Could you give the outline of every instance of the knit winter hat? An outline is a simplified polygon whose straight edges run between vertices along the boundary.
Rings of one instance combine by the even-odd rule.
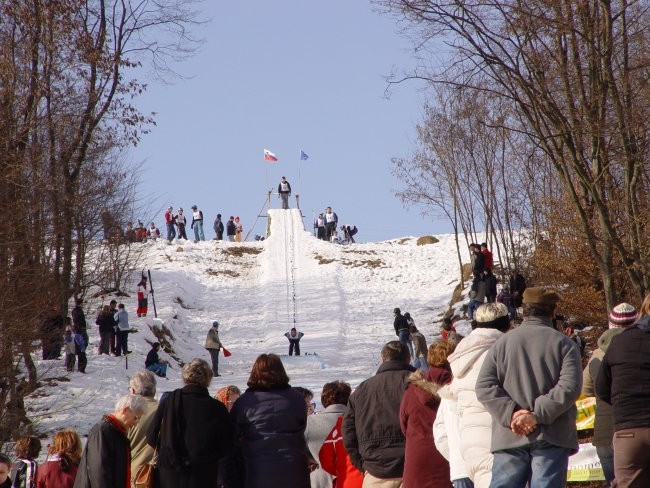
[[[212,326],[214,327],[218,327],[220,325],[218,321],[214,320],[216,321],[213,321]]]
[[[621,303],[613,308],[609,315],[609,328],[624,328],[632,326],[638,317],[638,312],[633,306],[627,303]]]

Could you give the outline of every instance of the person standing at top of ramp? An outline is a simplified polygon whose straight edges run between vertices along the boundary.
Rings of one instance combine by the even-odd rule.
[[[284,176],[282,176],[281,181],[278,186],[278,192],[280,197],[282,201],[282,209],[289,209],[289,197],[291,194],[291,186]]]

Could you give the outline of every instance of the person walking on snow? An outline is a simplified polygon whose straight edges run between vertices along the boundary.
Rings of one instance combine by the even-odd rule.
[[[282,209],[289,209],[289,197],[291,194],[291,186],[284,176],[282,176],[281,181],[278,186],[278,192],[282,202]]]
[[[125,355],[132,352],[128,350],[128,337],[130,330],[130,326],[128,320],[128,314],[123,303],[119,303],[117,312],[113,315],[117,325],[116,335],[117,339],[115,356]]]
[[[300,356],[300,346],[299,341],[305,334],[301,332],[297,332],[295,327],[288,332],[284,334],[289,341],[289,356],[292,356],[295,348],[296,356]]]
[[[395,314],[394,324],[395,332],[398,337],[400,342],[407,346],[410,353],[411,359],[415,358],[412,344],[410,338],[410,334],[408,321],[406,317],[401,314],[400,308],[394,308],[394,316]]]
[[[192,205],[193,216],[191,224],[191,228],[194,230],[195,242],[198,242],[199,240],[204,241],[205,239],[203,228],[203,215],[201,210],[198,210],[198,207],[196,205]]]
[[[219,353],[221,348],[223,347],[220,341],[218,333],[219,322],[215,320],[212,324],[212,326],[208,331],[205,343],[205,347],[208,351],[211,357],[212,365],[212,370],[215,377],[222,376],[218,373]]]

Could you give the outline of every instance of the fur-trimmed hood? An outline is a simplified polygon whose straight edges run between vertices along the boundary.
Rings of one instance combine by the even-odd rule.
[[[428,403],[432,401],[436,403],[440,402],[440,397],[438,391],[442,386],[451,382],[452,378],[451,373],[446,369],[431,367],[427,373],[418,370],[410,374],[407,380],[409,384],[417,388],[416,393],[419,400],[423,403]]]

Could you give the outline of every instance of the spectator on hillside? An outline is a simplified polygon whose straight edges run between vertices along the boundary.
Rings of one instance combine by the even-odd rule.
[[[35,488],[38,466],[37,459],[41,449],[41,443],[38,437],[32,436],[21,437],[16,443],[15,448],[16,459],[11,468],[11,478],[13,482],[12,487],[19,488]]]
[[[118,304],[117,312],[114,315],[114,319],[116,323],[116,334],[117,338],[116,345],[116,356],[125,355],[131,352],[128,348],[128,336],[131,329],[128,319],[128,314],[123,303]]]
[[[341,415],[333,428],[325,439],[319,453],[319,459],[321,468],[335,478],[335,484],[336,488],[362,488],[363,482],[363,473],[356,468],[351,462],[350,457],[343,444],[342,427],[343,415]]]
[[[414,348],[413,367],[420,369],[425,373],[427,373],[429,367],[427,361],[427,357],[428,349],[425,338],[418,330],[414,324],[409,326],[410,338]]]
[[[148,445],[146,436],[158,407],[158,403],[155,399],[156,389],[156,380],[154,374],[149,371],[138,371],[130,378],[129,385],[129,392],[133,395],[140,395],[144,401],[144,406],[143,413],[138,424],[128,430],[128,437],[131,447],[131,483],[133,487],[137,475],[140,468],[153,460],[154,452],[152,447]]]
[[[234,216],[230,216],[230,217],[226,225],[226,231],[228,239],[231,243],[235,241],[236,227],[234,220]]]
[[[161,346],[159,342],[154,342],[151,349],[147,355],[145,362],[145,368],[160,377],[166,378],[166,373],[168,365],[167,361],[159,358],[158,352]]]
[[[191,228],[194,230],[195,242],[204,241],[205,239],[203,228],[203,216],[202,211],[198,209],[197,205],[192,205],[192,217]]]
[[[471,321],[474,317],[474,313],[479,306],[485,302],[486,290],[486,282],[482,280],[478,280],[473,282],[470,289],[468,296],[470,300],[467,307],[467,316]]]
[[[481,242],[480,248],[482,255],[483,253],[484,259],[484,270],[487,271],[491,271],[493,266],[493,256],[492,252],[488,250],[488,246],[486,242],[482,243]]]
[[[68,429],[64,429],[57,432],[54,436],[51,443],[48,447],[48,455],[45,463],[39,466],[37,473],[36,488],[72,488],[74,484],[78,469],[82,453],[83,446],[80,437],[74,430]]]
[[[408,382],[408,376],[414,370],[410,365],[411,358],[408,347],[404,343],[397,341],[390,341],[382,348],[381,355],[382,363],[374,376],[361,383],[350,398],[342,424],[344,444],[352,462],[364,475],[364,485],[373,486],[384,482],[383,486],[401,486],[404,466],[405,442],[400,423],[399,411],[402,398]]]
[[[486,294],[486,298],[488,303],[492,303],[496,302],[497,292],[497,280],[495,276],[490,269],[486,269],[484,272],[483,280],[485,283]]]
[[[151,222],[149,227],[146,232],[146,236],[148,240],[156,240],[160,237],[160,233],[159,229],[155,226],[154,222]]]
[[[231,385],[220,388],[216,393],[214,397],[226,406],[227,410],[230,412],[235,402],[241,395],[241,391],[236,385]]]
[[[104,305],[100,311],[96,319],[96,323],[99,327],[100,341],[98,354],[110,354],[110,342],[111,334],[114,330],[115,322],[112,314],[111,314],[109,305]]]
[[[497,296],[497,302],[502,303],[507,307],[510,317],[514,320],[517,316],[516,309],[514,305],[514,301],[512,296],[510,292],[509,286],[504,285],[501,289]]]
[[[212,325],[207,334],[204,347],[209,353],[211,358],[213,375],[217,377],[221,376],[218,371],[219,358],[219,354],[222,347],[218,334],[219,322],[215,320],[212,323]]]
[[[147,236],[147,229],[144,228],[144,224],[143,223],[139,221],[138,224],[137,228],[135,230],[135,238],[136,242],[146,242]]]
[[[216,218],[214,222],[213,227],[214,230],[216,235],[215,239],[219,241],[223,240],[224,227],[221,214],[219,213]]]
[[[54,309],[49,313],[49,317],[45,319],[41,327],[41,334],[42,356],[43,360],[54,360],[59,359],[64,343],[63,336],[65,329],[64,317]]]
[[[470,244],[470,250],[474,255],[473,265],[472,270],[474,278],[474,282],[480,281],[482,279],[485,268],[485,257],[483,253],[482,253],[478,244]]]
[[[133,227],[133,223],[129,220],[126,224],[126,228],[124,232],[124,238],[127,243],[132,243],[136,242],[136,240],[135,231]]]
[[[295,327],[289,331],[284,334],[289,341],[289,356],[292,356],[295,349],[296,356],[300,356],[300,341],[305,334],[297,331]]]
[[[173,212],[173,208],[171,205],[167,210],[164,215],[166,226],[167,236],[167,240],[171,243],[176,236],[175,225],[175,217]]]
[[[85,373],[86,368],[87,364],[87,356],[86,354],[87,344],[83,335],[76,331],[73,334],[73,338],[75,345],[75,350],[77,366],[77,371],[81,373]]]
[[[65,362],[66,370],[70,372],[74,371],[74,368],[76,360],[76,345],[74,339],[73,333],[71,327],[67,327],[64,334],[64,342]]]
[[[78,296],[75,300],[75,307],[72,309],[71,314],[73,326],[74,331],[80,333],[84,338],[85,344],[88,345],[89,341],[87,330],[87,324],[83,307],[84,299]]]
[[[603,358],[595,383],[596,396],[602,401],[612,406],[613,414],[614,434],[613,438],[615,479],[617,487],[650,487],[650,414],[648,407],[650,403],[650,294],[647,294],[640,308],[638,319],[612,340]],[[634,315],[633,307],[624,304],[610,313],[610,326],[621,327]]]
[[[138,300],[137,315],[139,317],[146,317],[148,310],[148,296],[149,292],[148,289],[148,285],[146,276],[142,273],[141,279],[137,286],[137,302]]]
[[[233,407],[231,414],[236,426],[236,438],[240,440],[245,461],[246,488],[288,487],[295,488],[310,488],[309,471],[315,467],[315,462],[310,466],[308,451],[304,435],[307,421],[307,412],[303,396],[289,385],[289,380],[280,358],[274,354],[262,354],[256,359],[247,383],[248,389],[242,394]]]
[[[612,441],[614,433],[612,405],[599,399],[596,395],[594,384],[600,370],[603,359],[613,339],[627,328],[632,326],[638,317],[638,313],[632,305],[625,303],[621,303],[613,308],[609,316],[610,328],[599,337],[597,342],[598,348],[594,350],[592,356],[583,372],[583,381],[582,394],[589,397],[596,396],[596,402],[594,425],[594,434],[591,442],[595,447],[608,487],[612,482],[615,476],[614,471],[614,450]]]
[[[281,180],[278,186],[278,193],[281,199],[282,203],[282,209],[289,209],[289,197],[291,194],[291,186],[284,176],[282,176]]]
[[[332,230],[330,237],[330,243],[335,244],[342,244],[342,242],[338,235],[338,233],[336,230]]]
[[[458,342],[458,336],[451,317],[444,317],[441,327],[441,335],[443,340],[447,340],[451,341]]]
[[[177,215],[175,217],[175,222],[178,229],[178,238],[187,240],[186,228],[187,218],[185,217],[183,208],[179,208]]]
[[[394,326],[395,332],[398,337],[399,341],[405,345],[409,349],[411,360],[414,356],[413,346],[410,339],[410,334],[408,321],[406,317],[402,314],[400,308],[394,308]]]
[[[326,233],[325,228],[325,218],[323,213],[320,213],[317,218],[316,218],[314,223],[314,227],[316,230],[316,237],[321,240],[325,240]]]
[[[233,424],[226,408],[223,404],[209,395],[208,388],[213,378],[212,369],[205,360],[195,358],[184,365],[182,375],[185,386],[172,392],[160,403],[147,434],[147,441],[149,445],[158,449],[158,463],[160,488],[200,488],[215,486],[219,473],[219,460],[230,453],[234,445]]]
[[[235,239],[234,237],[235,242],[241,242],[242,238],[243,228],[242,223],[241,225],[239,216],[235,216],[234,220],[235,228]]]
[[[324,408],[318,415],[308,415],[305,433],[305,437],[311,455],[314,459],[318,459],[321,448],[325,439],[335,425],[337,421],[345,412],[347,402],[351,393],[351,388],[349,384],[341,381],[335,381],[324,384],[321,395],[321,403]],[[319,467],[311,472],[311,488],[331,488],[333,478],[331,474]]]
[[[326,240],[330,240],[332,233],[336,231],[337,224],[338,222],[338,218],[335,212],[333,212],[331,207],[327,207],[324,217],[325,217],[325,224]]]
[[[572,340],[552,328],[552,319],[556,313],[561,297],[555,290],[543,287],[527,288],[523,295],[524,319],[521,325],[496,341],[488,351],[476,383],[476,398],[492,416],[492,438],[491,447],[494,457],[490,488],[522,488],[526,485],[564,488],[567,477],[568,457],[577,451],[578,446],[575,420],[577,412],[575,402],[580,394],[582,383],[582,368],[580,355]]]
[[[112,299],[109,304],[109,312],[113,318],[114,326],[111,331],[110,340],[110,352],[115,356],[117,352],[116,344],[117,338],[117,328],[116,315],[118,311],[117,305],[118,305],[116,300]]]
[[[357,234],[358,230],[356,226],[343,225],[342,227],[341,225],[341,230],[343,233],[343,239],[348,243],[355,243],[353,236]]]
[[[525,278],[516,270],[512,270],[510,274],[511,274],[509,281],[509,288],[511,293],[513,297],[513,304],[516,309],[522,306],[522,301],[523,293],[527,287]]]
[[[431,346],[427,352],[431,360],[431,368],[426,372],[418,370],[408,377],[408,386],[404,394],[400,407],[400,418],[401,428],[406,440],[403,486],[410,486],[426,488],[452,488],[448,461],[442,456],[434,446],[432,430],[440,402],[440,398],[437,393],[438,389],[452,380],[447,357],[455,349],[455,344],[445,341],[439,341]]]
[[[104,416],[90,431],[86,445],[82,455],[74,485],[74,488],[115,487],[125,487],[130,485],[130,478],[129,474],[131,459],[131,448],[127,434],[128,430],[137,424],[144,412],[145,404],[144,399],[138,395],[127,395],[122,397],[116,402],[114,412]]]

